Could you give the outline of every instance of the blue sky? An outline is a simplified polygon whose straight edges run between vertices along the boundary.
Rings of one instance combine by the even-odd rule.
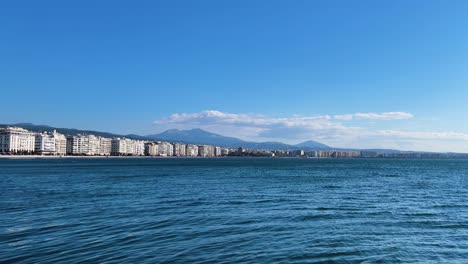
[[[280,140],[292,143],[312,139],[340,147],[390,147],[406,149],[468,152],[468,103],[468,1],[402,1],[201,1],[7,1],[0,3],[0,86],[2,102],[1,123],[25,122],[124,133],[150,134],[173,128],[201,127],[212,131],[251,140]]]

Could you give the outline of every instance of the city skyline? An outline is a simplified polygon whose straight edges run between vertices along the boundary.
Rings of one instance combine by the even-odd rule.
[[[78,3],[25,1],[21,3],[2,3],[0,10],[0,32],[5,40],[0,43],[0,85],[3,99],[0,123],[10,124],[24,122],[62,127],[71,127],[125,134],[152,134],[173,128],[201,128],[212,132],[254,141],[274,140],[290,143],[312,140],[343,148],[390,148],[403,150],[468,152],[468,126],[465,115],[468,111],[467,70],[468,48],[468,3],[464,1],[441,2],[437,1],[390,1],[384,2],[300,1],[287,4],[283,1],[248,1],[224,2],[213,1],[174,3],[158,1],[144,1],[136,5],[119,1],[82,1]]]

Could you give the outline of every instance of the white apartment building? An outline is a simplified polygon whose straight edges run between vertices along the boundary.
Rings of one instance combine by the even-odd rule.
[[[221,147],[216,146],[212,148],[214,149],[214,156],[222,156]]]
[[[99,138],[93,135],[78,135],[76,136],[71,136],[67,137],[67,154],[74,155],[99,155],[100,142]]]
[[[54,130],[51,134],[52,136],[55,140],[55,155],[66,155],[67,144],[67,140],[65,136],[65,135],[58,133]]]
[[[54,155],[56,151],[56,142],[55,138],[51,135],[45,132],[43,133],[39,133],[35,135],[35,151],[37,154],[44,155]]]
[[[145,155],[152,156],[157,156],[158,154],[159,145],[158,144],[154,142],[149,142],[151,143],[145,143]]]
[[[228,156],[230,152],[231,151],[227,148],[222,148],[221,151],[221,155],[224,156]]]
[[[186,148],[185,144],[175,143],[173,143],[173,155],[176,156],[186,156]]]
[[[0,154],[26,153],[30,153],[34,152],[35,148],[35,137],[34,133],[19,127],[9,127],[5,128],[0,128]]]
[[[173,145],[167,142],[159,142],[158,145],[158,154],[161,156],[172,156],[173,154]]]
[[[204,157],[210,157],[214,155],[214,152],[212,146],[208,145],[199,145],[198,148],[198,155]]]
[[[140,140],[132,140],[133,150],[133,155],[137,156],[141,156],[145,155],[145,145],[144,147],[145,142]]]
[[[103,156],[107,156],[111,155],[112,149],[112,139],[103,137],[99,137],[99,155]]]
[[[196,145],[191,144],[187,144],[186,147],[186,156],[195,157],[193,156],[198,156],[198,146]]]
[[[116,156],[129,155],[141,156],[145,154],[145,142],[143,141],[137,140],[133,140],[126,138],[114,138],[111,142],[111,154]]]
[[[113,138],[111,142],[111,155],[117,156],[126,155],[132,154],[133,153],[128,153],[129,149],[131,152],[131,148],[130,148],[126,146],[131,144],[130,140],[125,138]]]

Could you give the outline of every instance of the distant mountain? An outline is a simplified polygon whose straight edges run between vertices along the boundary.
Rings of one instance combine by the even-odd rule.
[[[161,140],[197,144],[205,144],[233,148],[243,147],[253,149],[280,149],[284,150],[305,149],[332,149],[328,146],[314,141],[309,141],[296,145],[291,145],[279,142],[251,142],[232,137],[228,137],[213,133],[197,128],[198,129],[185,130],[171,129],[159,134],[149,135],[145,137],[157,140]]]
[[[311,140],[294,145],[299,148],[317,149],[330,149],[332,148],[327,145]]]
[[[293,150],[298,148],[291,145],[279,142],[246,142],[245,146],[246,148],[255,149],[275,150]]]
[[[186,130],[170,129],[159,134],[149,135],[145,136],[157,140],[173,141],[178,142],[196,144],[204,144],[231,147],[235,146],[236,147],[244,146],[247,142],[233,137],[227,137],[200,129],[196,129]]]

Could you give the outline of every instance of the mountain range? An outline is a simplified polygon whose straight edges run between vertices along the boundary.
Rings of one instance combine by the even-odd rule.
[[[233,137],[228,137],[206,131],[198,128],[187,130],[170,129],[158,134],[155,134],[143,136],[134,134],[122,135],[112,133],[89,130],[84,130],[69,128],[60,128],[44,125],[37,125],[30,123],[19,123],[15,124],[0,124],[0,127],[13,126],[20,127],[35,132],[47,131],[49,132],[55,130],[60,133],[67,135],[90,134],[103,137],[124,137],[141,140],[156,140],[196,144],[216,145],[221,147],[236,148],[241,147],[253,149],[260,149],[293,150],[298,149],[313,150],[327,150],[332,148],[324,144],[311,140],[294,145],[287,144],[280,142],[258,142],[246,141]]]
[[[202,144],[215,145],[232,148],[243,147],[253,149],[322,149],[320,150],[332,149],[329,146],[312,140],[301,143],[296,145],[292,145],[279,142],[256,142],[246,141],[232,137],[228,137],[213,133],[197,128],[196,129],[186,130],[171,129],[159,134],[148,135],[145,137],[155,140],[176,141],[185,143]]]

